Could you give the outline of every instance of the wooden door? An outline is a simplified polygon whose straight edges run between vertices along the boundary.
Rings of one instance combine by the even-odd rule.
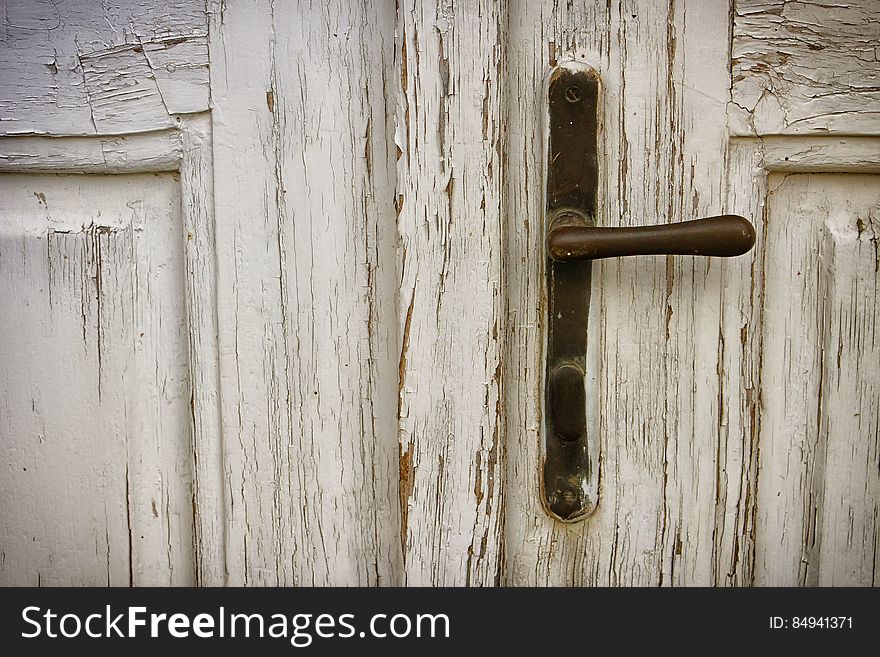
[[[727,1],[534,3],[517,0],[299,4],[184,0],[164,5],[7,2],[0,17],[0,224],[2,441],[1,580],[8,583],[331,585],[630,585],[873,584],[878,558],[880,370],[876,337],[880,150],[876,6],[868,0],[837,8],[811,3]],[[554,66],[569,59],[598,69],[604,86],[600,224],[610,226],[674,222],[726,212],[750,216],[759,232],[756,249],[737,260],[661,257],[625,258],[593,265],[590,392],[601,410],[591,432],[600,445],[599,509],[583,523],[561,524],[545,514],[539,495],[545,327],[543,223],[543,81]]]

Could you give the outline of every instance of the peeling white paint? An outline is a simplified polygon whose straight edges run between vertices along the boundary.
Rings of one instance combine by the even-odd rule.
[[[874,0],[859,0],[842,3],[829,3],[816,0],[789,2],[782,0],[736,0],[733,26],[732,65],[731,132],[736,135],[807,134],[850,133],[880,135],[880,65],[877,55],[880,38],[880,5]]]
[[[12,371],[0,411],[9,470],[0,507],[10,541],[4,582],[292,585],[627,585],[870,584],[877,566],[877,381],[876,176],[880,169],[876,110],[876,23],[871,2],[835,7],[810,3],[695,1],[636,3],[485,1],[469,5],[439,3],[253,4],[237,1],[96,4],[62,0],[56,3],[7,1],[0,10],[0,161],[6,209],[0,219],[0,292],[17,312],[0,316],[0,366]],[[741,259],[637,258],[606,261],[594,267],[589,355],[600,413],[591,428],[602,458],[599,509],[586,522],[563,526],[547,517],[538,497],[544,331],[541,91],[548,70],[567,58],[599,69],[605,87],[600,224],[611,226],[671,222],[732,211],[751,217],[760,229],[757,249]],[[54,529],[46,531],[40,497],[32,473],[66,482]],[[67,475],[46,457],[49,443],[73,463]],[[154,328],[143,345],[132,331],[144,320]],[[101,494],[76,497],[83,480]],[[70,417],[89,430],[70,434]]]
[[[397,199],[400,264],[398,319],[402,339],[399,364],[399,434],[402,474],[400,492],[405,582],[414,585],[490,585],[499,582],[503,556],[503,425],[501,384],[503,348],[503,146],[505,61],[504,3],[479,3],[466,7],[403,2],[398,13],[398,97],[397,120],[403,131],[397,170]]]
[[[202,112],[208,109],[208,88],[207,16],[202,1],[100,3],[77,0],[42,2],[15,0],[0,6],[0,134],[66,134],[128,133],[166,128],[174,124],[169,114]]]
[[[228,583],[255,585],[397,584],[401,582],[397,490],[396,392],[398,355],[394,300],[397,285],[392,144],[389,139],[393,118],[393,6],[388,3],[277,3],[259,12],[249,3],[228,1],[211,6],[212,89],[221,376],[227,521],[226,530]]]
[[[874,331],[878,321],[876,236],[880,214],[880,186],[876,176],[848,174],[785,174],[770,182],[769,216],[765,229],[765,257],[778,270],[765,284],[762,341],[765,355],[761,378],[762,418],[760,440],[762,454],[758,481],[756,583],[770,584],[833,585],[872,583],[878,559],[875,548],[880,534],[877,517],[880,492],[877,471],[880,373]],[[774,535],[778,540],[759,540]]]

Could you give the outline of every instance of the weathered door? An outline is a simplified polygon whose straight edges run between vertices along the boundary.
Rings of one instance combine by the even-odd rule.
[[[880,532],[880,305],[880,118],[877,5],[869,0],[833,7],[811,2],[478,2],[284,3],[242,2],[96,3],[9,1],[0,10],[0,446],[0,582],[18,584],[600,584],[623,585],[874,584]],[[674,222],[727,212],[752,218],[758,246],[743,258],[637,257],[595,263],[590,302],[590,393],[600,409],[590,428],[600,450],[599,507],[587,521],[564,525],[546,515],[539,496],[545,329],[543,222],[544,79],[566,59],[590,64],[602,78],[600,224],[610,226]]]

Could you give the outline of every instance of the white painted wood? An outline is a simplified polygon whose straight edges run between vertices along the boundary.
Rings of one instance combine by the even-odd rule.
[[[609,261],[594,267],[592,347],[602,364],[598,385],[603,416],[592,421],[591,433],[600,443],[600,507],[587,522],[567,526],[548,519],[539,506],[536,466],[541,435],[540,399],[543,343],[541,249],[542,184],[539,158],[542,136],[535,133],[540,100],[536,95],[540,80],[557,61],[573,57],[598,69],[605,85],[600,224],[611,226],[685,220],[721,212],[724,172],[725,106],[729,91],[724,3],[642,3],[632,8],[581,3],[551,4],[517,3],[511,7],[511,54],[510,124],[508,279],[507,423],[510,458],[507,479],[507,583],[521,585],[709,583],[712,578],[715,457],[719,391],[716,370],[718,326],[723,264],[692,258],[643,258]]]
[[[12,1],[0,7],[0,134],[76,135],[0,138],[0,181],[9,187],[10,247],[0,248],[3,303],[1,365],[24,375],[5,376],[2,450],[10,467],[0,506],[23,581],[274,585],[629,585],[872,584],[877,562],[877,441],[876,265],[878,141],[874,6],[712,0],[629,3],[486,0],[476,3],[247,3],[243,0],[108,4]],[[591,427],[600,449],[600,507],[590,520],[568,526],[552,521],[541,508],[538,485],[544,362],[542,87],[548,71],[567,58],[599,69],[605,87],[600,222],[608,226],[671,222],[731,211],[753,218],[760,231],[755,252],[740,259],[640,258],[606,261],[594,267],[590,330],[591,394],[602,411]],[[91,485],[85,490],[43,511],[27,473]],[[160,318],[147,346],[131,341],[132,317]],[[49,436],[73,465],[60,470],[36,435]],[[48,233],[74,264],[49,269]],[[164,208],[142,232],[131,228],[150,202]],[[127,554],[129,517],[145,543]],[[120,429],[152,456],[123,451]],[[174,373],[176,387],[156,388],[156,370]],[[126,409],[171,393],[168,406]],[[122,381],[97,400],[97,373],[103,382]],[[143,378],[148,394],[138,397],[125,386]],[[33,190],[64,202],[47,208]]]
[[[395,139],[399,149],[397,199],[400,259],[399,322],[401,336],[399,378],[400,499],[405,582],[412,585],[489,585],[499,582],[503,556],[503,428],[501,376],[504,323],[502,253],[503,134],[504,24],[505,3],[485,2],[453,7],[451,3],[402,2],[398,12],[398,68],[400,84]]]
[[[126,136],[53,138],[37,137],[9,137],[0,139],[0,172],[69,172],[98,174],[179,172],[174,178],[177,189],[173,232],[164,248],[174,248],[182,242],[185,265],[179,269],[174,294],[184,294],[185,313],[178,317],[178,332],[186,332],[188,363],[187,376],[191,376],[187,415],[191,437],[186,444],[192,477],[191,490],[186,502],[196,513],[185,540],[190,543],[194,583],[200,584],[222,584],[225,580],[223,485],[221,465],[222,449],[219,422],[218,360],[216,319],[215,252],[213,225],[211,138],[208,118],[203,115],[184,118],[179,121],[180,130]],[[56,209],[59,217],[66,217],[70,209],[62,204]],[[87,176],[84,180],[117,180],[112,177]],[[102,189],[99,185],[93,189],[98,200]],[[144,199],[133,198],[129,203],[140,204]],[[95,204],[95,197],[79,201]],[[135,197],[138,191],[131,187],[130,194]],[[13,176],[11,180],[24,180],[28,178]],[[150,177],[137,177],[133,180],[150,180]],[[141,193],[149,196],[150,190],[146,187]],[[33,285],[40,285],[38,276]]]
[[[774,276],[788,276],[785,266],[756,256],[727,261],[681,258],[648,258],[605,262],[596,267],[591,304],[599,308],[593,348],[600,350],[602,419],[593,427],[602,451],[600,505],[594,516],[577,526],[549,522],[539,508],[536,463],[541,427],[539,394],[542,365],[541,271],[533,256],[541,249],[541,234],[531,228],[544,203],[532,174],[538,165],[542,138],[536,131],[539,81],[553,61],[573,57],[599,68],[606,88],[604,130],[605,175],[602,225],[677,221],[726,211],[764,220],[767,171],[875,171],[880,155],[878,141],[863,137],[803,139],[764,137],[735,143],[728,158],[725,110],[730,94],[726,3],[678,3],[602,8],[589,3],[511,6],[510,67],[508,165],[508,348],[505,361],[509,466],[505,492],[508,572],[504,581],[512,584],[741,585],[762,582],[756,571],[756,554],[781,541],[781,527],[759,533],[756,526],[773,501],[758,503],[759,471],[767,457],[761,449],[767,401],[761,398],[762,367],[781,356],[762,343],[763,285]],[[836,492],[831,507],[852,510],[857,537],[837,564],[849,567],[849,582],[872,583],[866,564],[876,559],[876,548],[861,537],[872,533],[872,506]],[[843,134],[865,132],[864,105],[852,113],[844,103],[833,127]],[[827,554],[841,540],[829,534],[815,536],[817,553]],[[871,496],[873,480],[865,474],[850,486]],[[806,510],[791,504],[784,512],[795,526]],[[876,429],[863,433],[869,446],[878,439]],[[850,481],[843,472],[834,472],[828,481]],[[870,348],[851,358],[871,361]],[[798,578],[780,575],[778,582],[797,584]],[[798,537],[789,548],[800,555],[802,544]],[[861,310],[860,322],[872,323],[867,310]],[[843,413],[834,417],[837,424],[850,422]]]
[[[57,172],[106,173],[168,172],[179,170],[183,156],[183,146],[180,134],[176,129],[135,135],[99,137],[71,137],[62,139],[51,137],[7,137],[0,139],[0,170],[22,172],[53,173]]]
[[[873,137],[813,137],[805,139],[767,136],[753,139],[743,138],[734,140],[735,148],[751,148],[753,152],[760,154],[761,165],[765,170],[779,172],[850,172],[873,173],[880,172],[880,139]]]
[[[771,177],[762,258],[775,272],[765,283],[762,335],[761,417],[757,507],[755,583],[767,585],[874,585],[878,560],[880,478],[876,468],[880,436],[880,359],[875,332],[879,317],[876,236],[880,219],[880,179],[875,175],[841,174],[790,174]]]
[[[182,221],[178,237],[183,241],[185,258],[184,291],[188,337],[188,365],[191,378],[190,413],[192,435],[191,458],[193,473],[192,507],[194,515],[192,529],[193,551],[196,585],[225,585],[227,578],[226,549],[226,507],[223,466],[224,450],[220,410],[221,395],[217,306],[217,257],[214,200],[213,157],[211,123],[207,114],[187,116],[179,122],[183,154],[179,167]]]
[[[874,0],[851,0],[845,3],[830,3],[817,0],[790,2],[783,0],[736,0],[733,20],[731,124],[732,133],[738,135],[851,133],[877,135],[880,129],[880,68],[877,64],[880,39],[880,5]]]
[[[190,375],[187,365],[188,340],[183,289],[183,242],[180,237],[180,191],[176,174],[101,176],[2,174],[0,178],[0,329],[0,380],[3,422],[0,426],[4,474],[0,481],[0,534],[3,538],[0,580],[5,584],[54,585],[193,584]]]
[[[0,132],[7,134],[39,133],[60,135],[139,132],[173,126],[171,114],[208,110],[208,77],[207,21],[204,3],[196,0],[103,3],[84,0],[9,0],[0,4]]]
[[[396,429],[398,351],[394,298],[397,283],[393,198],[393,7],[388,3],[277,3],[257,11],[251,3],[227,1],[211,5],[212,98],[222,406],[226,492],[227,571],[229,584],[267,585],[392,584],[401,582]]]
[[[764,322],[779,325],[784,308],[769,316],[776,306],[765,298],[765,290],[779,290],[798,275],[779,263],[778,254],[767,253],[765,243],[767,229],[777,230],[768,203],[769,175],[776,170],[791,173],[822,171],[851,172],[876,171],[880,161],[880,141],[868,138],[767,138],[734,140],[730,148],[727,202],[728,210],[758,218],[758,240],[749,270],[730,271],[726,277],[723,303],[729,310],[722,326],[724,342],[720,368],[721,386],[729,392],[724,433],[737,439],[727,440],[719,454],[718,470],[725,474],[729,502],[716,533],[722,538],[720,560],[727,572],[723,583],[741,585],[761,582],[769,564],[764,553],[787,541],[792,552],[817,554],[824,539],[833,545],[834,537],[820,533],[809,537],[809,543],[791,542],[790,535],[809,525],[806,495],[796,501],[791,497],[784,522],[770,523],[771,514],[778,518],[778,502],[763,495],[758,473],[779,471],[774,458],[791,458],[772,432],[765,429],[765,423],[780,416],[780,408],[764,398],[765,374],[779,378],[785,355],[773,345],[784,339],[776,329],[768,330]],[[808,581],[799,575],[799,566],[791,566],[790,556],[780,566],[776,582],[794,585]],[[815,354],[823,348],[816,329],[798,328],[800,336],[812,329],[814,341],[793,341],[795,354]],[[821,379],[820,372],[812,375],[793,374],[780,386],[793,395],[809,379]],[[816,207],[810,221],[815,226],[811,238],[806,229],[798,234],[801,240],[815,239],[822,220]],[[815,424],[817,419],[795,414],[789,401],[788,423]],[[757,555],[764,555],[764,574],[758,574]],[[877,548],[865,550],[861,557],[874,560]],[[826,475],[829,480],[851,476],[840,471]],[[814,306],[820,298],[817,288],[809,287]],[[849,175],[838,179],[824,175],[820,180],[847,181]],[[776,203],[777,217],[786,222],[785,214]],[[774,402],[785,402],[777,387]],[[770,456],[766,441],[776,448],[776,454]],[[871,578],[862,577],[862,584],[871,584]],[[781,485],[769,475],[772,487]],[[818,260],[818,250],[807,257]],[[847,200],[838,198],[842,211]],[[806,306],[804,313],[819,312]],[[768,526],[775,526],[776,532],[768,531]],[[835,187],[826,190],[833,196]],[[862,357],[870,359],[870,350]],[[801,467],[811,462],[805,458]],[[815,286],[824,280],[818,277]]]

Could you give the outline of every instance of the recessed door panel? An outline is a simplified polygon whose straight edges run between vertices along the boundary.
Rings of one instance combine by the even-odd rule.
[[[191,395],[185,303],[183,241],[177,174],[101,175],[39,175],[7,174],[0,176],[0,401],[0,551],[0,583],[19,585],[153,585],[192,584]]]
[[[756,535],[755,583],[765,585],[872,585],[878,564],[877,538],[880,527],[880,474],[878,470],[880,423],[880,285],[878,241],[880,237],[880,176],[849,174],[771,175],[764,243],[765,289],[760,397],[761,414]]]

